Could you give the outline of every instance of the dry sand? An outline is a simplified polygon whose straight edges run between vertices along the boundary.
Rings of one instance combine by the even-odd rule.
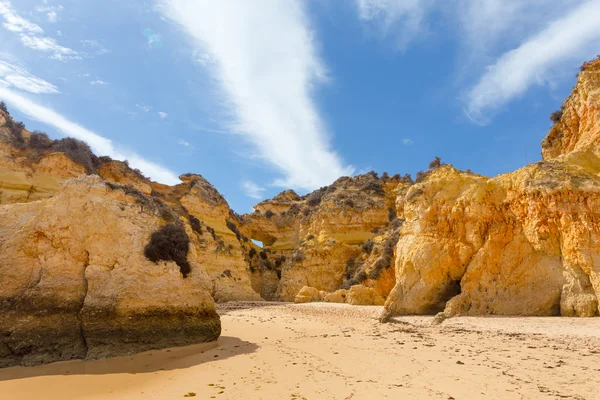
[[[400,317],[387,324],[380,324],[375,320],[382,308],[319,303],[299,305],[276,303],[256,303],[236,302],[219,306],[223,327],[222,337],[215,343],[149,352],[133,356],[97,361],[73,361],[29,368],[19,367],[0,370],[0,400],[105,399],[183,399],[187,393],[198,399],[379,399],[600,399],[600,319],[544,318],[458,318],[447,320],[441,325],[431,326],[432,317]]]

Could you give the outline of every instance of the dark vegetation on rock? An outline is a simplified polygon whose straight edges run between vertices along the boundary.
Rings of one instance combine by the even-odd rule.
[[[564,111],[564,105],[562,105],[560,109],[556,111],[553,112],[550,116],[550,120],[555,124],[559,122],[562,118]]]
[[[178,265],[184,278],[191,272],[191,267],[187,260],[187,256],[189,249],[190,240],[183,226],[180,224],[173,223],[173,224],[164,225],[152,234],[149,242],[145,248],[144,253],[146,257],[152,262],[165,261],[173,261]]]

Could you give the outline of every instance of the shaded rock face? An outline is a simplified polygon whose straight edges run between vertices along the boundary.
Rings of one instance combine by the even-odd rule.
[[[152,263],[144,257],[143,250],[152,232],[177,215],[165,213],[165,205],[157,204],[152,208],[153,199],[147,197],[145,202],[123,190],[112,189],[99,177],[89,176],[67,181],[56,195],[49,199],[0,207],[2,226],[0,241],[0,303],[2,310],[0,321],[0,358],[2,366],[19,364],[28,365],[74,358],[94,358],[126,354],[150,349],[216,340],[220,333],[220,321],[210,294],[211,280],[201,268],[201,260],[193,254],[188,257],[192,267],[189,277],[184,278],[175,262]],[[184,221],[179,221],[190,236],[194,230]]]
[[[214,187],[200,175],[188,174],[180,177],[183,183],[172,187],[153,183],[153,195],[162,200],[180,215],[184,216],[189,221],[196,219],[198,228],[191,237],[193,244],[190,251],[193,257],[197,257],[203,270],[211,280],[212,286],[210,291],[216,302],[222,302],[236,300],[249,300],[253,301],[262,300],[261,296],[252,287],[250,272],[250,267],[247,261],[247,253],[254,245],[238,230],[239,218],[229,207],[226,201]]]
[[[300,290],[306,286],[320,291],[331,292],[360,283],[373,288],[380,296],[386,297],[394,285],[393,253],[402,221],[396,210],[396,197],[412,184],[408,178],[382,176],[378,177],[374,172],[351,178],[347,177],[340,178],[333,184],[301,197],[291,191],[286,191],[273,198],[257,205],[253,214],[243,216],[241,230],[250,238],[261,241],[265,247],[259,251],[265,255],[266,262],[251,264],[253,271],[253,286],[265,299],[274,300],[293,301]]]

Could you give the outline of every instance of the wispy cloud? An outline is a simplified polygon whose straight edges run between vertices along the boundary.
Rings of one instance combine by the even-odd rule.
[[[316,85],[326,77],[325,68],[316,53],[313,34],[300,1],[263,0],[259,8],[252,2],[243,0],[231,1],[161,0],[159,8],[164,15],[179,25],[190,36],[194,51],[209,54],[212,61],[210,70],[218,80],[236,118],[230,127],[253,143],[259,156],[284,174],[284,178],[276,181],[277,185],[306,189],[312,189],[330,183],[342,175],[350,175],[354,169],[344,166],[336,153],[330,149],[326,130],[312,98],[312,92]]]
[[[42,34],[44,30],[36,24],[21,17],[12,7],[11,2],[2,0],[0,3],[0,16],[2,16],[4,20],[3,24],[4,28],[8,30],[14,32],[19,33]]]
[[[246,180],[242,181],[240,186],[245,195],[251,198],[256,199],[262,199],[263,197],[263,193],[264,193],[266,189],[265,188],[260,186],[249,180]]]
[[[33,9],[37,12],[46,14],[46,17],[49,23],[56,23],[58,19],[58,15],[63,9],[63,5],[52,6],[47,4],[49,3],[45,0],[40,4]]]
[[[169,184],[176,184],[180,182],[176,175],[168,169],[145,159],[135,153],[117,149],[110,139],[105,138],[69,120],[62,115],[23,96],[11,90],[0,85],[0,98],[11,106],[17,109],[31,118],[50,125],[67,135],[87,142],[98,155],[107,155],[120,160],[127,159],[132,167],[140,169],[145,174],[162,183]]]
[[[84,47],[88,48],[92,51],[97,55],[102,55],[106,54],[110,52],[105,46],[98,41],[96,40],[91,40],[87,39],[89,40],[80,40],[80,42]]]
[[[108,85],[108,83],[102,80],[94,80],[89,82],[91,83],[89,84],[94,85]]]
[[[407,138],[403,138],[401,141],[404,145],[408,146],[413,144],[413,141],[411,139]]]
[[[494,0],[462,0],[454,2],[435,2],[431,0],[356,0],[359,18],[365,21],[375,23],[376,28],[386,37],[391,37],[406,45],[428,31],[435,15],[438,26],[440,19],[448,19],[456,28],[454,33],[463,52],[460,74],[467,74],[464,92],[465,112],[470,119],[478,123],[484,123],[504,105],[525,92],[534,85],[546,84],[565,71],[572,69],[583,60],[591,58],[598,53],[600,0],[526,0],[516,1]]]
[[[190,143],[182,139],[178,139],[177,142],[177,144],[181,145],[185,147],[191,148],[193,146]]]
[[[3,24],[4,28],[12,32],[18,33],[21,41],[23,45],[31,49],[49,53],[51,58],[61,61],[76,60],[82,59],[82,56],[76,51],[58,44],[55,39],[44,35],[43,29],[38,25],[21,17],[14,9],[8,0],[0,0],[0,15],[4,20]]]
[[[425,24],[425,17],[433,5],[433,1],[429,0],[356,0],[360,19],[371,24],[381,35],[386,36],[393,32],[395,40],[400,48],[406,47],[409,43],[417,38],[426,29]]]
[[[152,107],[147,105],[141,104],[136,104],[136,107],[141,110],[145,112],[148,112],[152,110]]]
[[[160,111],[156,114],[162,119],[164,119],[168,117],[168,113]]]
[[[489,112],[493,112],[514,98],[522,94],[533,85],[541,85],[547,83],[551,77],[554,69],[571,66],[597,54],[600,37],[600,1],[589,1],[577,7],[563,17],[554,21],[546,28],[528,39],[515,49],[505,53],[492,65],[487,68],[486,72],[479,81],[468,93],[466,111],[469,117],[478,122],[485,123]]]
[[[147,43],[149,47],[154,48],[158,48],[162,47],[162,36],[158,33],[154,32],[151,28],[146,28],[143,33],[147,40]]]
[[[59,93],[58,87],[46,81],[31,74],[23,67],[0,60],[0,82],[5,82],[3,86],[7,87],[11,86],[21,90],[36,94],[52,94]]]
[[[20,38],[22,43],[27,47],[36,50],[50,53],[50,57],[59,61],[78,60],[82,59],[81,55],[77,52],[69,48],[59,45],[54,38],[22,34],[21,33]]]
[[[199,65],[205,67],[212,63],[213,61],[211,56],[210,55],[210,54],[205,53],[195,58],[194,62]]]

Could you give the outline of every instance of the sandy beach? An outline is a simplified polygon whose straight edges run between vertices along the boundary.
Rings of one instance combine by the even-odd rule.
[[[433,317],[397,317],[388,324],[381,324],[376,320],[382,308],[321,303],[303,304],[233,302],[218,306],[224,328],[219,342],[148,352],[132,356],[94,361],[70,361],[35,367],[17,367],[0,370],[0,396],[1,400],[66,399],[178,399],[190,397],[201,399],[370,399],[378,398],[447,399],[599,399],[597,379],[600,374],[600,319],[471,317],[450,319],[437,326],[432,325]]]

